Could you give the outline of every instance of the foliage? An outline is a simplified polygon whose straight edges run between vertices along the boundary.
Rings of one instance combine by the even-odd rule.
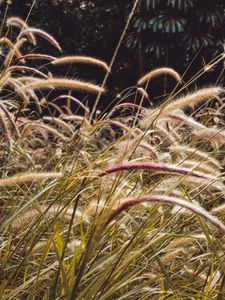
[[[164,62],[169,63],[175,66],[175,62],[169,60],[174,51],[176,55],[177,66],[185,57],[189,62],[199,50],[207,49],[207,52],[216,55],[218,51],[223,34],[224,10],[224,5],[223,1],[217,1],[167,0],[164,1],[158,0],[153,1],[149,0],[141,0],[139,4],[139,8],[133,21],[132,30],[127,40],[127,46],[136,49],[140,47],[142,51],[142,55],[152,55],[158,59],[164,58]]]
[[[90,111],[89,91],[103,93],[103,88],[84,79],[67,78],[67,63],[89,64],[89,69],[102,68],[107,75],[110,70],[106,63],[86,56],[64,59],[65,69],[61,65],[61,47],[52,35],[15,17],[7,19],[8,35],[2,36],[0,40],[3,61],[1,66],[0,83],[1,164],[0,195],[1,232],[0,245],[0,298],[4,300],[13,299],[121,299],[218,299],[224,296],[224,257],[225,253],[224,176],[223,172],[225,143],[224,113],[225,109],[224,90],[221,86],[208,86],[180,95],[185,90],[199,77],[203,77],[225,59],[223,52],[183,86],[181,76],[175,71],[167,67],[151,71],[138,80],[140,87],[128,87],[114,100],[112,109],[108,111]],[[148,85],[153,85],[152,79],[166,75],[178,84],[168,95],[164,96],[164,103],[151,109],[142,105],[144,97],[149,101]],[[49,44],[49,49],[55,48],[55,56],[46,54],[43,46],[38,46],[41,39]],[[56,78],[54,71],[49,72],[51,64],[58,68],[62,79]],[[132,95],[141,105],[129,101]],[[24,44],[29,43],[30,52]]]
[[[118,88],[125,88],[132,80],[133,84],[139,75],[144,73],[150,67],[155,67],[165,65],[175,68],[181,73],[189,66],[191,61],[195,58],[195,63],[189,70],[188,77],[193,76],[202,65],[203,61],[208,62],[220,52],[224,34],[224,0],[197,1],[189,0],[140,0],[139,7],[133,19],[124,43],[120,49],[115,65],[114,73],[109,80],[109,86],[113,89]],[[42,27],[42,23],[61,43],[66,54],[82,54],[95,56],[104,60],[110,61],[124,27],[132,5],[133,1],[100,0],[90,1],[74,1],[45,0],[36,2],[30,16],[31,24],[37,27]],[[25,19],[32,4],[31,0],[22,1],[14,0],[9,12],[14,15],[20,15]],[[206,77],[206,82],[213,82],[218,74]],[[102,74],[96,73],[96,78],[102,79]],[[51,53],[51,49],[45,49]],[[156,87],[160,89],[160,84]],[[83,71],[79,69],[79,73]]]

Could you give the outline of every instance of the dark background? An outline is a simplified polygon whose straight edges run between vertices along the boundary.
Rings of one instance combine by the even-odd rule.
[[[146,72],[156,67],[168,66],[173,68],[183,75],[185,71],[184,81],[188,80],[207,63],[223,51],[223,41],[225,34],[225,0],[140,0],[128,30],[113,67],[112,73],[107,82],[107,86],[110,92],[107,96],[108,101],[125,88],[136,84],[138,78]],[[63,49],[63,55],[72,54],[90,55],[105,60],[109,64],[134,2],[130,0],[95,0],[91,1],[67,0],[37,0],[27,21],[30,26],[41,28],[52,34],[60,43]],[[97,68],[92,68],[82,65],[83,66],[64,67],[59,71],[70,76],[93,80],[97,83],[101,83],[105,73]],[[2,4],[0,16],[2,21],[7,6],[7,16],[14,15],[26,18],[33,2],[29,0],[15,0]],[[153,84],[148,91],[152,98],[172,89],[175,83],[172,78],[155,78]],[[195,83],[201,86],[223,81],[223,62],[212,71],[207,73]],[[41,51],[53,55],[61,55],[55,49],[40,39],[40,49],[36,49],[37,53]],[[58,68],[52,72],[59,72]],[[46,50],[43,51],[43,44]]]

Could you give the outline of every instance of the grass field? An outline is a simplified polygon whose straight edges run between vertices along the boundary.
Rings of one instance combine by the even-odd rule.
[[[108,77],[111,66],[96,58],[81,56],[64,57],[59,44],[50,34],[40,29],[33,28],[16,16],[6,19],[5,26],[19,33],[15,39],[5,36],[0,38],[1,55],[3,59],[0,76],[1,99],[0,106],[0,157],[0,206],[1,221],[0,226],[0,299],[96,299],[100,300],[117,299],[201,299],[218,300],[225,299],[224,255],[225,247],[224,237],[225,233],[224,174],[225,161],[224,88],[218,85],[202,87],[191,90],[189,86],[224,59],[223,52],[186,83],[175,70],[167,67],[152,70],[137,81],[137,85],[122,91],[114,100],[113,109],[97,110],[97,103],[103,93],[107,96],[107,86],[75,78],[67,78],[64,74],[57,78],[48,70],[52,64],[60,69],[62,65],[87,64],[92,68],[101,68]],[[148,85],[154,85],[154,77],[171,76],[174,81],[174,89],[164,96],[164,103],[158,107],[148,94]],[[40,39],[44,39],[60,51],[58,58],[45,54],[45,50],[35,51]],[[93,110],[84,98],[91,93],[97,96]],[[75,98],[77,90],[85,96],[79,99]],[[32,50],[25,52],[27,42]],[[150,104],[144,107],[146,100]]]

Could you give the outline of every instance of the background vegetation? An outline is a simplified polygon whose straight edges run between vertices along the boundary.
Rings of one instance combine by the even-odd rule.
[[[5,300],[97,300],[148,300],[223,300],[225,296],[225,121],[225,90],[222,84],[225,54],[223,48],[216,47],[217,39],[211,32],[216,32],[217,24],[222,24],[222,4],[214,2],[214,11],[209,12],[210,0],[205,8],[208,13],[196,15],[203,8],[202,1],[141,1],[129,23],[130,2],[119,6],[115,2],[95,1],[33,2],[32,16],[28,14],[31,2],[8,1],[0,1],[1,14],[0,41],[0,226],[0,299]],[[113,56],[113,51],[124,27],[129,24],[129,28],[112,69],[109,63]],[[174,61],[182,71],[186,67],[184,76],[169,66]],[[25,19],[8,16],[17,11],[24,15]],[[73,28],[69,25],[76,21],[77,36],[72,36]],[[71,21],[62,32],[62,20],[69,21],[71,15]],[[102,99],[104,104],[100,111],[97,104]],[[98,57],[105,56],[106,62],[87,55]],[[44,25],[52,27],[52,32],[47,32]],[[194,29],[195,22],[205,26]],[[194,69],[198,69],[193,76],[187,77]],[[47,15],[54,12],[54,18],[50,20]],[[152,68],[160,62],[164,67]],[[51,34],[60,37],[60,44]],[[197,53],[197,58],[189,65],[190,61]],[[102,83],[102,77],[111,79]],[[160,101],[155,97],[153,91],[160,97]],[[216,81],[209,85],[209,78]]]
[[[174,68],[182,74],[189,68],[185,78],[191,77],[205,64],[222,51],[222,44],[225,33],[225,20],[224,13],[225,5],[223,0],[182,0],[140,0],[134,16],[114,65],[114,73],[109,77],[108,85],[113,93],[135,83],[138,77],[150,69],[161,66],[169,66]],[[63,46],[64,54],[74,54],[91,55],[109,62],[122,32],[131,9],[133,1],[127,0],[120,1],[114,0],[77,1],[44,0],[36,1],[29,18],[32,25],[38,27],[43,26],[57,38]],[[8,13],[26,18],[33,1],[29,0],[22,1],[18,0],[13,0]],[[169,80],[164,82],[164,88],[156,81],[155,85],[158,92],[151,91],[152,96],[159,95],[166,90],[166,84],[170,87],[173,83]],[[215,82],[221,71],[219,67],[216,73],[210,73],[199,83],[206,83]],[[88,75],[88,69],[80,68],[76,73]],[[95,72],[95,80],[102,79],[102,72]]]

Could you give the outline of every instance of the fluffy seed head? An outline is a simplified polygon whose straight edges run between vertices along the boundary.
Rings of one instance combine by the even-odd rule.
[[[176,99],[172,102],[167,105],[165,109],[167,111],[171,111],[177,109],[183,109],[186,107],[188,107],[196,105],[200,102],[203,101],[207,101],[217,97],[223,92],[223,89],[220,87],[207,87],[209,88],[205,88],[195,91],[197,92],[191,93],[190,93],[178,99]]]
[[[101,67],[108,72],[110,72],[110,69],[106,62],[103,61],[92,57],[84,56],[67,56],[65,57],[57,58],[53,61],[51,63],[55,65],[68,64],[74,64],[72,63],[79,64],[88,64],[95,65]]]
[[[213,216],[207,211],[199,205],[195,205],[187,201],[177,198],[158,195],[154,195],[150,196],[142,197],[134,199],[129,199],[125,200],[122,204],[112,211],[103,227],[104,228],[116,218],[119,214],[128,209],[136,205],[147,202],[155,202],[174,205],[178,205],[182,207],[184,207],[190,210],[195,213],[195,214],[203,217],[209,222],[215,226],[225,235],[225,225],[219,220]]]
[[[45,172],[43,173],[22,173],[14,175],[14,176],[1,179],[0,180],[0,186],[12,186],[16,184],[21,184],[29,182],[44,180],[49,179],[58,178],[62,176],[62,173],[58,172]]]
[[[38,35],[47,40],[47,41],[58,49],[59,49],[61,53],[62,51],[62,50],[59,44],[53,36],[46,32],[40,29],[28,27],[25,31],[24,29],[23,35],[27,35],[27,36],[31,34],[36,35]]]
[[[144,83],[149,81],[153,78],[157,77],[164,74],[169,75],[174,78],[180,83],[181,83],[181,79],[180,75],[173,69],[171,68],[161,67],[163,68],[158,68],[151,71],[146,74],[138,80],[138,84],[140,85],[144,84]]]
[[[89,92],[93,93],[104,92],[105,90],[99,86],[91,83],[78,80],[74,79],[60,78],[51,78],[44,80],[40,80],[29,83],[23,87],[26,91],[26,89],[41,90],[45,90],[54,88],[63,89],[79,90],[82,91]]]

